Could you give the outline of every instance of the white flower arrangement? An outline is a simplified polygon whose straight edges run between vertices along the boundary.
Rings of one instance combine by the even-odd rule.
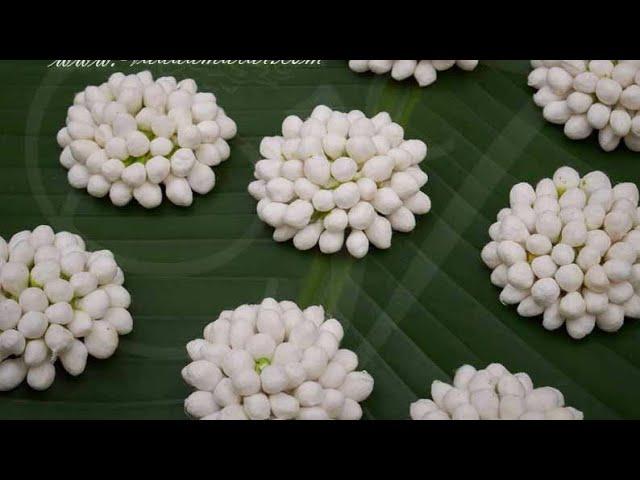
[[[528,84],[537,90],[533,97],[537,106],[543,108],[543,116],[549,122],[564,126],[564,134],[572,140],[580,140],[589,137],[595,129],[598,133],[598,141],[603,150],[609,152],[615,150],[622,140],[630,151],[640,152],[640,60],[532,60],[533,70],[528,77]]]
[[[525,317],[543,316],[543,327],[551,331],[565,326],[570,336],[579,340],[591,333],[596,325],[603,331],[616,332],[623,326],[625,317],[640,319],[640,217],[638,187],[632,183],[621,183],[613,186],[607,175],[597,170],[582,177],[571,167],[562,167],[556,171],[553,177],[541,180],[535,188],[527,183],[519,183],[512,188],[510,194],[510,207],[500,211],[496,221],[489,229],[491,240],[483,249],[481,255],[484,262],[492,271],[491,282],[502,289],[500,299],[503,304],[518,304],[518,314]]]
[[[128,309],[131,302],[130,293],[123,287],[124,275],[109,250],[87,252],[82,237],[68,232],[55,233],[50,226],[42,225],[31,231],[23,231],[14,235],[8,243],[0,236],[0,392],[17,388],[25,379],[30,387],[36,390],[47,390],[55,379],[55,364],[57,359],[71,376],[79,376],[85,369],[88,355],[101,359],[110,358],[117,348],[120,336],[132,332],[133,321]]]
[[[535,388],[529,375],[525,373],[511,374],[502,364],[494,363],[479,371],[471,365],[464,365],[457,370],[452,385],[439,381],[433,381],[431,388],[431,399],[422,399],[411,404],[410,415],[412,420],[583,420],[584,416],[582,412],[572,407],[565,406],[564,395],[558,390],[551,387],[541,387]]]
[[[392,231],[411,232],[416,226],[416,216],[428,213],[431,208],[431,200],[421,189],[428,181],[428,176],[420,169],[420,163],[427,157],[427,145],[419,140],[404,140],[404,128],[392,121],[388,113],[382,112],[370,119],[358,110],[345,113],[332,110],[325,106],[317,106],[307,121],[295,116],[286,117],[282,126],[282,136],[264,137],[259,149],[263,159],[256,163],[254,175],[256,180],[247,187],[251,195],[258,201],[257,212],[260,219],[275,229],[273,239],[279,242],[292,240],[298,250],[310,250],[317,245],[324,254],[336,253],[345,246],[352,256],[362,259],[368,252],[371,244],[380,249],[391,248]]]
[[[475,69],[480,61],[476,60],[349,60],[349,67],[353,72],[362,73],[370,71],[378,75],[390,73],[393,79],[400,81],[413,76],[420,87],[426,87],[436,82],[438,76],[438,72],[442,72],[456,66],[465,71],[471,71]]]
[[[115,206],[125,206],[134,198],[142,206],[149,209],[158,207],[163,201],[162,184],[166,196],[173,204],[184,207],[191,206],[194,192],[205,195],[215,187],[215,175],[212,168],[230,157],[230,148],[227,142],[237,134],[236,124],[216,102],[216,97],[211,93],[199,93],[195,80],[186,79],[179,82],[173,77],[164,77],[154,80],[150,72],[144,71],[134,75],[115,73],[101,86],[90,86],[75,96],[73,105],[68,110],[66,124],[57,134],[57,142],[63,150],[59,161],[68,171],[68,181],[72,187],[87,190],[90,195],[100,198],[108,196]]]
[[[267,298],[258,305],[243,305],[231,311],[225,311],[204,329],[203,337],[189,342],[187,350],[192,362],[181,371],[185,382],[197,390],[185,400],[185,411],[190,417],[205,420],[359,420],[363,414],[359,403],[370,395],[374,386],[374,379],[366,371],[357,371],[358,357],[353,351],[339,348],[344,335],[343,328],[337,319],[325,319],[325,312],[322,306],[312,306],[302,310],[293,302]]]

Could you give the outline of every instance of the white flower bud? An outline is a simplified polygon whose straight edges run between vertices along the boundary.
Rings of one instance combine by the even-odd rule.
[[[187,352],[192,361],[203,360],[204,358],[202,351],[203,347],[209,342],[203,339],[195,339],[188,343],[186,347]]]
[[[616,259],[611,259],[604,263],[603,268],[609,280],[613,282],[621,282],[627,280],[631,277],[631,265],[624,260]]]
[[[292,227],[298,229],[306,227],[310,221],[314,211],[312,204],[307,201],[298,199],[287,206],[283,218],[283,222]]]
[[[575,319],[582,316],[586,313],[586,303],[580,293],[576,291],[569,293],[561,299],[559,306],[559,313],[567,319]]]
[[[549,86],[545,85],[534,94],[533,98],[536,105],[540,107],[544,107],[551,102],[556,101],[562,100],[562,97],[557,95],[553,92]]]
[[[41,289],[37,288],[28,288],[20,293],[19,299],[19,303],[24,313],[25,312],[44,312],[49,304],[47,297]]]
[[[365,231],[365,233],[372,244],[380,249],[385,249],[390,248],[391,244],[392,229],[390,223],[385,217],[377,216],[370,226]]]
[[[48,321],[42,312],[27,312],[20,319],[17,326],[18,331],[27,339],[37,339],[43,336],[48,326]]]
[[[18,356],[22,355],[25,351],[26,345],[25,335],[21,331],[13,330],[6,330],[0,334],[0,358],[13,355]]]
[[[587,121],[591,127],[600,130],[607,126],[610,120],[611,108],[601,103],[595,103],[590,106],[587,112]]]
[[[66,302],[59,302],[52,305],[48,307],[44,313],[49,323],[57,324],[62,325],[66,325],[72,322],[74,317],[74,313],[72,308],[70,304]]]
[[[133,193],[132,188],[123,182],[119,181],[112,184],[109,191],[109,195],[110,199],[114,205],[119,206],[125,206],[130,202],[133,197]]]
[[[322,222],[316,222],[306,226],[301,230],[294,236],[293,240],[295,247],[299,250],[308,250],[314,247],[318,242],[321,234],[323,230],[323,226]]]
[[[119,307],[113,307],[108,309],[103,318],[103,320],[111,324],[116,330],[119,335],[128,335],[133,329],[133,320],[130,313],[126,309]]]
[[[587,230],[584,222],[580,221],[571,221],[565,225],[562,231],[562,237],[561,242],[572,247],[579,247],[585,244],[587,239]]]
[[[547,84],[551,87],[552,91],[558,95],[564,95],[568,92],[571,87],[573,82],[573,77],[565,69],[557,67],[553,67],[549,69],[547,76]]]
[[[622,92],[622,88],[619,83],[611,79],[607,78],[602,78],[597,82],[595,93],[597,97],[603,104],[610,105],[614,105],[618,100]]]
[[[27,368],[24,362],[20,357],[15,359],[10,359],[0,362],[0,391],[11,391],[23,382],[27,374]]]
[[[498,250],[499,242],[491,241],[482,249],[481,253],[481,257],[483,261],[489,268],[494,269],[499,266],[502,262],[498,254]]]
[[[510,240],[519,243],[524,243],[529,235],[528,229],[521,219],[514,215],[507,215],[500,223],[500,238],[503,240]]]
[[[373,390],[374,382],[373,378],[368,373],[363,371],[364,372],[351,372],[347,375],[345,380],[339,390],[347,397],[357,402],[361,402],[369,396]]]
[[[260,376],[262,383],[262,388],[264,392],[270,395],[281,393],[285,390],[288,384],[289,380],[285,371],[283,368],[277,365],[268,365],[261,372]]]
[[[527,257],[526,252],[522,246],[515,242],[510,240],[500,241],[497,248],[497,253],[500,260],[508,266],[510,266],[518,262],[525,262]]]
[[[516,288],[509,284],[507,284],[503,289],[500,294],[499,298],[502,303],[506,305],[513,305],[519,303],[529,296],[529,290],[520,290]]]
[[[403,142],[399,147],[407,151],[411,154],[413,164],[416,165],[422,162],[427,157],[428,149],[426,144],[422,140],[411,139]]]
[[[260,380],[260,376],[252,368],[235,372],[231,378],[234,391],[243,396],[251,396],[257,394],[260,390],[261,385]]]
[[[625,316],[636,319],[640,318],[640,295],[635,294],[623,305]]]
[[[267,193],[266,192],[266,183],[262,180],[257,180],[250,183],[248,188],[248,192],[258,201],[266,197]]]
[[[14,246],[10,248],[9,257],[9,262],[22,264],[30,266],[34,263],[35,253],[35,249],[28,240],[16,242]]]
[[[592,72],[583,72],[575,76],[573,82],[573,88],[578,92],[587,94],[591,94],[595,92],[596,87],[599,77]]]
[[[281,167],[281,173],[284,178],[293,182],[300,178],[304,178],[304,165],[302,161],[295,159],[284,161]]]
[[[82,189],[86,188],[89,182],[90,175],[87,169],[84,165],[76,164],[69,171],[67,177],[69,182],[72,187],[78,189]]]
[[[432,400],[422,399],[411,404],[410,409],[410,415],[413,420],[418,420],[422,419],[425,415],[429,414],[438,410],[438,407]]]
[[[634,294],[634,289],[631,283],[624,281],[617,283],[613,284],[609,287],[608,294],[609,301],[612,303],[621,305],[626,303]]]
[[[108,159],[105,152],[101,150],[97,150],[88,157],[86,161],[86,166],[89,173],[93,175],[100,174],[102,170],[102,166],[106,163]]]
[[[360,200],[360,194],[359,189],[356,183],[352,182],[348,182],[341,185],[333,192],[333,199],[336,206],[343,209],[347,210],[351,208],[357,204]]]
[[[219,406],[217,405],[211,392],[199,391],[194,392],[185,400],[184,405],[185,412],[190,416],[197,419],[203,418],[213,414],[219,411]]]
[[[9,299],[0,299],[0,330],[7,330],[12,329],[17,326],[22,314],[22,310],[18,303],[13,300]]]
[[[328,190],[317,190],[314,194],[312,200],[313,205],[315,209],[321,212],[326,212],[330,211],[335,207],[334,196],[332,192]]]
[[[493,270],[490,278],[493,285],[503,288],[507,285],[508,281],[507,275],[508,271],[508,267],[504,264],[500,264]]]
[[[52,363],[44,362],[42,364],[35,366],[29,368],[27,376],[27,382],[30,387],[38,391],[43,391],[48,389],[52,384],[55,378],[55,368]]]
[[[520,302],[517,308],[517,311],[520,316],[527,317],[534,317],[540,315],[544,312],[545,308],[544,306],[539,304],[534,300],[532,296],[528,296]]]
[[[323,151],[328,157],[332,159],[336,159],[343,155],[345,151],[346,143],[346,139],[338,134],[330,134],[325,135],[322,139]]]
[[[374,198],[371,203],[374,208],[383,215],[389,215],[393,213],[402,206],[402,201],[394,190],[387,187],[385,187],[378,190]]]
[[[401,148],[393,148],[388,151],[385,155],[391,158],[394,162],[394,170],[399,172],[408,170],[413,164],[414,159],[411,153],[407,149]]]
[[[59,357],[63,366],[67,372],[73,376],[78,376],[85,371],[88,352],[85,344],[75,339],[65,351],[59,353]]]
[[[442,402],[444,406],[444,409],[446,412],[453,413],[458,407],[469,404],[470,396],[469,392],[466,390],[462,390],[454,387],[454,388],[449,389],[443,398]]]
[[[593,315],[597,315],[605,311],[609,303],[608,295],[605,293],[597,293],[589,289],[584,289],[582,293],[585,301],[586,307],[586,313]]]
[[[545,67],[541,66],[531,71],[528,77],[528,82],[527,82],[529,86],[534,88],[539,89],[546,85],[546,80],[549,69]]]
[[[395,163],[391,157],[387,156],[375,156],[367,161],[362,168],[362,174],[375,182],[380,182],[388,180],[391,176]]]
[[[571,117],[575,113],[569,106],[567,101],[563,100],[553,101],[544,106],[543,111],[543,117],[548,121],[555,124],[565,124]]]
[[[276,418],[283,420],[289,420],[295,418],[299,412],[300,406],[298,400],[293,396],[282,393],[278,393],[269,397],[270,408]]]
[[[326,158],[319,156],[313,156],[305,160],[304,169],[304,174],[309,180],[317,185],[324,185],[329,181],[331,174],[331,168],[329,163]]]
[[[553,304],[558,300],[560,293],[560,288],[554,279],[550,278],[542,278],[533,284],[531,292],[532,296],[536,303],[545,307]]]
[[[213,395],[215,402],[226,410],[228,408],[234,406],[239,406],[241,398],[234,389],[231,380],[228,378],[222,378],[217,384],[213,391]]]
[[[51,353],[43,339],[35,339],[27,342],[24,351],[24,361],[27,366],[30,367],[38,365],[44,362],[50,357]],[[7,333],[6,331],[3,335]]]
[[[193,203],[193,193],[189,184],[186,179],[170,175],[165,180],[166,191],[165,192],[168,199],[177,206],[188,207]]]
[[[214,145],[218,151],[220,156],[221,161],[226,161],[230,156],[230,147],[228,143],[222,138],[218,138],[215,142]]]
[[[346,229],[349,224],[349,219],[347,213],[343,210],[339,208],[334,208],[324,219],[323,224],[325,229],[331,232],[337,233],[338,232],[342,232]]]
[[[105,285],[112,282],[117,272],[118,267],[112,256],[108,255],[101,255],[93,260],[89,259],[89,273],[94,276],[100,285]]]
[[[360,195],[361,200],[366,201],[370,201],[374,198],[377,191],[377,186],[375,182],[369,178],[363,177],[358,180],[357,183]]]
[[[145,166],[140,163],[133,163],[133,164],[125,168],[122,173],[121,177],[123,182],[129,186],[135,188],[141,186],[146,180],[146,173]]]
[[[551,253],[551,258],[557,265],[561,266],[565,266],[570,264],[574,261],[575,257],[575,250],[568,245],[560,243],[554,246]]]
[[[283,341],[285,334],[285,326],[277,311],[269,310],[262,310],[258,315],[256,325],[258,332],[268,335],[277,343],[279,343]]]
[[[576,292],[581,286],[584,279],[584,275],[581,269],[576,264],[569,264],[567,265],[562,265],[557,271],[554,277],[560,287],[563,290],[567,292]]]
[[[526,247],[529,252],[537,256],[542,256],[551,253],[552,247],[551,241],[543,235],[537,234],[532,234],[526,241]]]
[[[531,288],[534,281],[534,276],[530,266],[527,262],[519,262],[509,267],[507,275],[509,283],[516,288],[522,290]]]
[[[497,395],[491,390],[478,390],[471,393],[470,400],[471,405],[475,408],[481,420],[491,420],[499,418],[499,411],[500,401]]]
[[[65,146],[59,158],[60,164],[63,166],[68,170],[73,167],[76,163],[75,159],[74,159],[69,146]]]
[[[320,236],[319,241],[319,246],[321,251],[326,254],[330,254],[339,251],[342,247],[344,243],[344,231],[337,231],[333,232],[326,229]]]
[[[282,133],[284,138],[294,138],[299,136],[301,128],[302,128],[303,122],[298,116],[292,115],[286,118],[283,122],[282,127]]]
[[[433,65],[430,61],[426,60],[421,60],[418,64],[415,70],[414,75],[418,83],[421,87],[425,87],[430,85],[436,81],[437,77],[437,72]]]
[[[119,285],[107,285],[102,288],[107,294],[109,296],[109,300],[112,307],[128,308],[131,304],[131,296],[126,289]]]
[[[256,361],[264,358],[271,360],[276,349],[276,343],[272,336],[262,333],[251,336],[246,342],[245,347],[246,349]]]
[[[169,174],[171,169],[171,165],[170,161],[166,158],[161,156],[155,156],[148,161],[145,166],[146,170],[146,176],[149,182],[156,184],[160,184],[166,179]]]
[[[302,383],[295,391],[295,395],[302,407],[312,407],[320,405],[324,399],[324,392],[321,385],[315,382],[309,382]]]
[[[185,382],[199,390],[210,392],[214,391],[222,379],[222,373],[216,365],[204,360],[200,360],[191,363],[182,370],[182,376]]]
[[[593,103],[593,97],[585,93],[577,91],[575,91],[567,97],[567,105],[573,113],[582,114],[587,113],[590,107]]]
[[[94,142],[90,140],[81,139],[79,140],[74,140],[69,146],[72,155],[75,161],[79,164],[85,164],[87,160],[92,154],[101,148]]]
[[[520,419],[523,414],[525,414],[526,407],[524,399],[518,396],[510,395],[506,395],[501,398],[500,402],[499,411],[499,415],[500,419],[507,420],[516,420]]]
[[[61,257],[61,253],[55,246],[51,245],[46,245],[38,248],[35,252],[33,259],[34,264],[38,264],[43,262],[50,261],[59,262]]]
[[[593,265],[586,272],[584,280],[584,284],[592,291],[596,293],[604,293],[608,291],[609,285],[609,279],[605,270],[602,266],[598,265]]]
[[[573,188],[578,187],[580,182],[580,176],[578,172],[574,169],[570,167],[561,167],[554,173],[553,180],[556,187],[559,191],[563,193],[567,190]]]
[[[187,177],[197,162],[193,151],[187,148],[181,148],[172,155],[170,162],[172,175],[179,177]]]
[[[70,347],[74,340],[74,338],[70,331],[62,326],[57,324],[51,324],[47,329],[44,338],[45,343],[50,350],[55,354],[57,354],[66,350]]]
[[[596,316],[596,320],[598,327],[606,332],[614,332],[619,330],[623,326],[625,312],[622,306],[613,304],[609,304],[604,312]]]
[[[195,192],[202,195],[209,193],[215,187],[216,178],[212,169],[205,165],[199,162],[195,162],[194,165],[187,178],[190,188]]]
[[[559,301],[550,306],[545,309],[543,316],[543,327],[548,330],[555,330],[561,327],[565,322],[564,318],[560,315],[559,308]]]

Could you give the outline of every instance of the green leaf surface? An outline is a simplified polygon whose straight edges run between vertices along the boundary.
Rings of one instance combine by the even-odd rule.
[[[360,354],[361,366],[373,375],[377,385],[364,406],[366,419],[407,419],[410,402],[427,395],[432,380],[446,380],[464,363],[482,366],[498,360],[512,371],[530,372],[535,384],[559,387],[569,404],[583,410],[587,419],[640,418],[640,324],[631,320],[615,335],[597,332],[580,342],[572,341],[565,332],[545,332],[538,319],[521,319],[513,308],[502,306],[478,255],[497,211],[507,205],[510,186],[519,181],[534,182],[566,164],[584,173],[600,168],[617,181],[640,181],[640,156],[623,148],[606,155],[593,139],[575,143],[564,136],[561,128],[545,122],[526,84],[527,61],[484,61],[475,72],[448,71],[432,86],[423,90],[411,81],[398,83],[385,76],[352,73],[344,61],[325,61],[322,66],[243,66],[153,67],[153,74],[195,78],[201,91],[214,91],[219,103],[239,125],[239,136],[231,142],[232,158],[216,169],[217,186],[209,196],[197,198],[189,210],[166,204],[151,212],[134,205],[121,209],[68,186],[55,138],[75,93],[89,84],[100,84],[114,68],[48,69],[46,61],[0,62],[0,235],[7,238],[18,231],[45,223],[83,235],[90,249],[112,249],[126,274],[126,285],[133,297],[134,333],[122,338],[117,354],[107,361],[90,360],[85,374],[75,379],[59,369],[55,383],[47,392],[34,392],[25,387],[0,395],[0,418],[184,419],[182,404],[189,391],[179,373],[188,360],[184,348],[220,311],[269,296],[298,301],[301,305],[322,304],[346,326],[344,345]],[[424,139],[431,149],[423,167],[431,178],[425,190],[433,200],[433,212],[419,219],[415,232],[395,235],[389,251],[372,251],[364,260],[354,260],[345,253],[326,257],[318,251],[299,252],[290,244],[275,244],[270,230],[255,217],[255,201],[246,193],[262,136],[278,134],[283,117],[292,113],[307,117],[317,103],[343,110],[360,109],[370,116],[384,109],[406,128],[406,137]]]

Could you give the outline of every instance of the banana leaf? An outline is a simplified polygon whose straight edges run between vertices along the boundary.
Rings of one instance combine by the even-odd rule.
[[[361,367],[375,377],[375,391],[363,405],[366,419],[406,419],[411,401],[428,396],[432,380],[449,380],[457,367],[468,362],[481,368],[497,360],[513,371],[528,371],[536,384],[554,386],[563,392],[569,404],[584,411],[586,419],[640,419],[640,324],[631,320],[616,335],[597,331],[578,343],[563,331],[546,332],[538,319],[521,319],[512,307],[503,306],[478,255],[497,212],[508,203],[509,188],[518,181],[535,182],[567,164],[583,173],[600,168],[617,181],[640,181],[640,156],[622,147],[612,153],[602,153],[595,139],[577,142],[566,139],[561,128],[545,122],[525,81],[529,70],[527,61],[491,61],[468,73],[454,69],[441,74],[437,83],[424,90],[411,81],[395,82],[388,77],[350,72],[345,61],[325,61],[320,65],[283,65],[151,66],[153,74],[195,78],[201,91],[211,91],[239,127],[230,160],[216,168],[217,187],[185,210],[166,203],[150,212],[134,204],[122,209],[68,186],[55,138],[75,94],[89,84],[99,85],[116,69],[131,73],[141,70],[122,62],[87,68],[47,68],[49,61],[0,61],[0,235],[8,239],[14,232],[44,224],[83,235],[90,250],[112,249],[126,275],[126,285],[133,297],[134,333],[122,338],[116,354],[107,361],[90,360],[84,375],[73,379],[60,368],[53,386],[47,392],[34,392],[24,385],[12,392],[0,394],[0,419],[184,419],[183,401],[190,391],[179,375],[187,360],[185,343],[202,335],[203,327],[225,309],[271,297],[295,300],[301,305],[321,304],[345,326],[344,346],[358,352]],[[407,138],[420,138],[429,144],[429,156],[423,167],[431,178],[425,189],[433,200],[433,212],[420,218],[412,234],[395,234],[391,250],[373,250],[361,261],[344,253],[326,256],[317,251],[298,252],[291,243],[277,244],[271,238],[272,230],[257,220],[254,201],[247,193],[261,137],[278,134],[283,118],[291,113],[306,117],[318,103],[345,111],[359,109],[370,115],[384,110],[405,127]]]

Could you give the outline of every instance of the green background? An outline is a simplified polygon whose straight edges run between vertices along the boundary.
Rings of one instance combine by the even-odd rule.
[[[513,371],[529,371],[535,384],[558,387],[571,405],[583,410],[588,419],[640,418],[640,325],[632,320],[613,336],[598,331],[581,342],[572,341],[564,331],[549,333],[541,327],[539,319],[521,319],[512,308],[502,306],[478,255],[497,211],[507,204],[510,186],[519,181],[535,182],[563,165],[572,165],[582,173],[601,168],[616,181],[639,181],[640,157],[623,148],[605,155],[593,140],[572,143],[560,128],[545,122],[526,84],[528,61],[485,61],[472,74],[454,70],[441,74],[437,84],[423,90],[411,81],[393,83],[388,76],[357,75],[348,69],[345,61],[326,61],[320,66],[247,66],[151,67],[152,73],[194,78],[202,91],[211,91],[240,128],[229,161],[216,169],[218,184],[210,195],[197,198],[191,208],[180,209],[166,203],[151,213],[134,204],[122,209],[71,188],[58,161],[59,149],[54,139],[75,94],[89,84],[100,84],[113,71],[137,72],[122,61],[112,68],[47,69],[47,61],[0,62],[0,234],[8,239],[14,232],[44,224],[82,234],[91,250],[111,248],[126,273],[126,285],[133,297],[134,333],[122,339],[116,355],[107,361],[90,360],[84,375],[73,379],[60,370],[52,389],[39,394],[24,387],[0,395],[0,418],[185,419],[181,404],[189,392],[179,374],[187,361],[184,346],[224,309],[260,301],[264,296],[297,300],[301,305],[322,304],[346,325],[344,345],[356,351],[377,382],[373,393],[364,405],[366,419],[398,419],[407,418],[409,403],[426,395],[433,379],[447,380],[464,362],[482,366],[497,360]],[[277,134],[286,114],[308,115],[317,103],[341,110],[360,109],[370,116],[384,109],[406,128],[406,137],[424,139],[431,149],[423,167],[431,177],[425,190],[433,200],[433,212],[421,218],[412,234],[395,234],[389,251],[372,251],[364,260],[354,260],[346,254],[324,256],[317,251],[299,252],[291,245],[272,242],[271,230],[257,220],[254,200],[246,193],[262,136]]]

